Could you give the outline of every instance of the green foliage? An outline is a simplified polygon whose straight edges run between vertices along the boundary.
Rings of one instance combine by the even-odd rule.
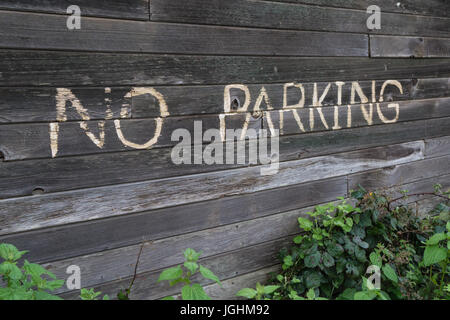
[[[349,300],[428,299],[448,299],[450,237],[449,232],[448,193],[443,192],[438,184],[435,188],[435,193],[443,198],[443,202],[434,208],[428,217],[421,219],[408,206],[399,206],[391,208],[392,201],[385,195],[367,191],[361,188],[353,192],[351,201],[340,198],[338,202],[316,206],[313,212],[308,212],[306,217],[298,217],[300,234],[293,239],[293,245],[280,251],[282,272],[272,277],[271,284],[278,288],[269,294],[265,294],[261,291],[245,288],[238,294],[248,298],[310,300],[320,296],[329,299]],[[365,277],[370,265],[378,267],[382,288],[375,288]],[[403,194],[403,199],[408,196],[406,190]]]
[[[189,248],[184,251],[185,262],[181,265],[164,270],[160,275],[158,281],[169,281],[171,286],[180,283],[186,284],[182,287],[181,294],[183,300],[210,300],[210,297],[206,293],[200,284],[192,283],[192,277],[197,273],[201,274],[202,277],[206,279],[212,280],[221,285],[219,278],[210,270],[202,265],[198,264],[198,260],[202,252],[197,252],[194,250]],[[163,300],[173,300],[173,297],[167,297]]]
[[[48,293],[59,288],[64,284],[64,280],[57,280],[55,275],[38,264],[29,263],[26,259],[21,267],[18,266],[19,261],[27,251],[19,251],[14,245],[2,243],[0,246],[0,257],[3,261],[0,265],[0,274],[5,286],[0,288],[0,300],[62,300],[58,296]]]
[[[279,287],[280,286],[272,285],[262,286],[259,282],[256,285],[256,289],[248,288],[241,289],[236,295],[237,296],[258,300],[268,300],[268,296],[276,291]]]
[[[101,295],[101,292],[95,292],[93,288],[89,289],[83,289],[85,288],[81,289],[80,296],[81,300],[98,300],[97,297]],[[102,299],[103,300],[110,300],[109,296],[108,295],[104,295]]]

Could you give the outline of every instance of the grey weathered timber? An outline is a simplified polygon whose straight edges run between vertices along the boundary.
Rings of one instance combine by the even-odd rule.
[[[134,274],[135,264],[139,252],[142,246],[142,251],[137,271],[139,273],[162,269],[180,263],[184,261],[183,251],[187,248],[192,248],[197,251],[202,251],[202,257],[204,258],[222,253],[244,248],[249,246],[298,234],[299,230],[297,220],[299,216],[307,217],[306,212],[311,211],[313,207],[308,207],[252,220],[191,233],[145,243],[109,250],[98,253],[61,260],[45,264],[46,268],[60,277],[64,277],[67,266],[74,264],[80,266],[83,277],[83,286],[90,286],[131,276]],[[60,292],[67,291],[67,288],[61,288]]]
[[[410,121],[422,119],[448,117],[450,116],[450,98],[444,98],[440,99],[434,99],[407,101],[398,102],[398,115],[395,107],[391,106],[392,102],[375,103],[371,103],[360,105],[352,105],[321,108],[318,110],[314,108],[307,108],[287,109],[267,112],[263,118],[263,122],[264,128],[270,128],[271,125],[280,130],[280,135],[305,133],[317,131],[332,130],[338,130],[345,128],[378,125],[387,122],[397,122]],[[348,123],[347,119],[350,114],[352,123]]]
[[[450,136],[446,136],[438,138],[425,140],[425,156],[428,157],[435,157],[449,154],[450,152]]]
[[[19,0],[2,0],[0,3],[0,9],[19,11],[44,12],[62,14],[67,14],[67,8],[72,5],[76,5],[80,7],[81,12],[81,16],[91,16],[138,20],[149,20],[149,0],[116,0],[112,1],[94,0]]]
[[[337,57],[320,58],[286,57],[228,56],[157,55],[72,52],[52,51],[0,50],[0,86],[51,86],[60,87],[83,86],[138,86],[211,84],[252,83],[281,83],[294,82],[375,80],[380,79],[404,79],[450,77],[450,64],[448,59],[380,59]]]
[[[27,257],[30,261],[45,262],[98,252],[118,247],[136,244],[144,241],[149,241],[238,222],[313,205],[317,203],[331,201],[346,194],[346,177],[338,177],[319,181],[263,191],[241,196],[224,197],[213,200],[116,217],[36,230],[36,231],[18,233],[0,237],[0,241],[14,244],[18,247],[29,250]]]
[[[350,175],[348,184],[350,189],[356,189],[360,184],[366,188],[373,189],[383,187],[387,187],[417,181],[442,174],[446,174],[450,173],[450,156],[445,156],[418,161],[384,168],[367,172],[363,172],[352,175]]]
[[[5,160],[14,160],[38,158],[50,158],[56,156],[64,156],[112,152],[173,146],[180,142],[181,138],[176,137],[172,141],[172,134],[177,129],[186,129],[190,134],[192,143],[194,143],[194,136],[197,120],[199,131],[202,135],[207,129],[220,129],[220,118],[216,115],[205,115],[201,117],[192,116],[184,117],[168,117],[164,119],[151,118],[141,119],[126,119],[120,120],[119,132],[116,120],[96,121],[85,121],[86,129],[82,128],[80,123],[72,121],[58,123],[59,130],[53,130],[48,123],[16,124],[10,124],[0,125],[0,150],[4,156]],[[238,129],[243,127],[247,117],[246,113],[226,115],[226,126],[230,129]],[[262,119],[249,114],[248,128],[260,129],[262,125]],[[52,149],[51,132],[56,132],[57,138],[57,154]],[[145,147],[145,143],[157,138],[150,147]],[[158,121],[162,121],[158,132]],[[95,141],[88,133],[95,135]],[[134,147],[131,143],[139,145]],[[122,132],[123,138],[119,137]],[[127,141],[128,145],[123,140]]]
[[[446,38],[427,38],[409,37],[387,36],[370,36],[370,53],[371,57],[400,57],[423,58],[433,58],[450,57],[450,39]]]
[[[413,142],[351,152],[285,162],[280,163],[278,173],[274,175],[261,175],[261,167],[268,169],[268,166],[258,166],[248,168],[232,169],[225,172],[217,172],[155,180],[144,182],[78,190],[23,198],[13,198],[0,201],[0,234],[4,234],[63,224],[128,214],[154,209],[219,198],[225,196],[240,195],[317,180],[335,177],[366,170],[381,168],[423,159],[423,153],[424,145],[423,141]]]
[[[274,265],[278,262],[278,253],[281,248],[288,246],[292,243],[292,237],[284,238],[255,245],[209,257],[204,259],[200,259],[199,263],[213,271],[222,281],[256,271],[262,268]],[[157,283],[161,270],[156,271],[144,272],[137,275],[129,298],[133,300],[144,299],[157,299],[176,294],[180,292],[180,285],[170,286],[167,281]],[[113,297],[117,295],[118,288],[127,288],[131,282],[132,277],[129,277],[95,286],[95,290],[100,291]],[[61,297],[68,299],[78,299],[79,291],[70,291],[61,294]],[[193,278],[195,282],[204,285],[212,284],[212,281],[204,278],[196,274]]]
[[[366,23],[369,16],[366,12],[367,7],[375,3],[370,3],[362,10],[349,10],[318,6],[304,5],[288,3],[282,3],[274,1],[229,0],[225,3],[220,0],[193,0],[189,1],[179,0],[152,0],[151,5],[151,20],[201,24],[208,24],[270,28],[343,32],[367,33],[408,35],[438,36],[449,37],[450,33],[448,29],[449,18],[445,18],[405,15],[382,12],[382,29],[368,30]],[[382,11],[385,5],[381,5]]]
[[[111,119],[119,119],[121,109],[128,105],[126,116],[134,118],[150,118],[160,116],[160,106],[158,100],[153,96],[149,94],[134,95],[130,98],[126,97],[133,87],[99,87],[97,88],[67,88],[80,102],[87,111],[91,120],[100,120],[105,118],[108,106],[112,111]],[[58,88],[0,88],[0,123],[56,121],[57,115],[56,111]],[[171,116],[188,115],[215,114],[224,113],[224,97],[225,85],[211,85],[209,86],[160,86],[153,88],[163,95],[166,102]],[[436,78],[434,79],[395,79],[402,85],[403,93],[396,87],[389,85],[384,88],[384,101],[397,101],[446,97],[450,96],[450,78]],[[281,109],[283,105],[284,84],[269,84],[248,85],[251,100],[250,109],[254,108],[255,101],[263,87],[269,95],[272,109]],[[302,84],[305,90],[305,106],[311,106],[315,83],[319,92],[323,92],[330,82],[322,82],[314,83],[308,82]],[[233,97],[230,109],[232,113],[245,104],[245,95],[243,91],[238,89],[231,89],[229,94]],[[333,106],[338,104],[338,87],[333,82],[322,102],[322,106]],[[347,81],[342,87],[341,103],[345,105],[350,104],[352,81]],[[296,104],[301,97],[300,91],[292,87],[287,89],[287,105]],[[67,102],[66,113],[67,120],[82,120],[81,115]],[[357,81],[366,95],[371,95],[372,81]],[[387,80],[375,80],[376,96],[378,100],[382,85]],[[267,110],[267,105],[263,103],[260,107]]]
[[[31,195],[35,191],[50,193],[75,189],[141,181],[221,170],[247,166],[248,158],[241,164],[197,164],[176,165],[171,161],[172,148],[157,148],[156,149],[66,157],[51,159],[40,159],[21,161],[3,161],[0,165],[0,198],[4,198]],[[428,126],[429,120],[415,121],[331,131],[317,132],[308,134],[281,136],[279,140],[280,161],[304,159],[316,156],[356,150],[423,139],[427,136],[427,127],[439,127],[434,121]],[[437,136],[450,135],[449,118],[437,119],[442,124],[442,130],[437,130]],[[436,145],[434,153],[448,150]],[[192,155],[195,150],[191,147]],[[248,154],[248,142],[246,148]]]
[[[310,56],[354,56],[361,57],[368,56],[368,36],[363,34],[346,34],[315,32],[307,32],[284,30],[255,29],[189,25],[91,18],[82,18],[83,27],[75,32],[66,27],[66,16],[0,11],[0,47],[5,48],[48,49],[119,52],[197,54],[259,55]]]

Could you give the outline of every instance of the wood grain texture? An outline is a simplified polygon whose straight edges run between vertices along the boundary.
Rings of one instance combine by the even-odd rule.
[[[368,16],[366,10],[373,2],[369,4],[362,10],[349,10],[318,6],[313,2],[314,6],[289,3],[284,3],[269,1],[229,0],[225,3],[220,0],[192,0],[188,2],[181,0],[152,0],[151,5],[151,21],[162,21],[239,26],[287,29],[328,31],[337,32],[371,33],[384,34],[411,35],[436,36],[450,37],[448,27],[449,19],[443,18],[395,14],[382,11],[382,28],[378,30],[368,30],[366,23]]]
[[[346,177],[338,177],[319,181],[263,191],[241,196],[224,197],[214,200],[167,208],[107,219],[79,223],[4,236],[0,237],[0,241],[14,244],[18,247],[29,250],[27,257],[30,261],[45,262],[68,258],[135,244],[145,241],[150,241],[252,219],[309,206],[320,203],[334,200],[346,194]]]
[[[335,130],[344,128],[348,128],[348,116],[351,116],[351,128],[366,126],[379,125],[396,118],[396,112],[389,102],[375,104],[354,105],[320,108],[321,114],[313,108],[288,109],[267,112],[263,118],[263,124],[264,128],[269,128],[272,126],[280,130],[280,135],[307,133],[316,131]],[[450,98],[443,98],[441,99],[434,99],[407,101],[402,101],[398,102],[398,118],[397,122],[410,121],[422,119],[450,117]],[[300,119],[301,127],[299,124],[298,119]],[[311,111],[313,116],[311,119]]]
[[[134,182],[215,171],[248,166],[248,161],[242,164],[227,164],[199,165],[193,164],[175,165],[171,159],[171,148],[155,148],[157,149],[67,157],[51,159],[40,159],[21,161],[5,161],[0,164],[0,198],[5,198],[30,195],[36,190],[47,193],[57,192],[83,188]],[[328,131],[297,135],[281,136],[279,140],[280,161],[298,160],[317,156],[368,148],[423,139],[427,137],[427,128],[442,128],[434,131],[439,135],[450,135],[449,118],[443,118],[436,121],[423,120],[332,131]],[[431,140],[429,144],[435,145],[434,151],[428,153],[445,152],[445,146],[441,148]],[[248,142],[245,149],[248,150]]]
[[[261,175],[261,166],[194,175],[127,184],[64,192],[46,195],[38,195],[31,197],[0,200],[0,218],[1,226],[0,234],[4,234],[63,224],[128,214],[165,207],[215,199],[227,196],[240,195],[317,180],[335,177],[352,173],[395,165],[423,159],[423,141],[402,144],[318,157],[280,163],[278,173],[274,175]]]
[[[130,54],[63,52],[48,51],[0,50],[0,86],[51,86],[60,87],[83,86],[140,86],[206,84],[255,83],[271,83],[331,81],[391,79],[404,79],[450,77],[450,64],[448,59],[382,59],[331,57],[325,58],[225,56],[209,56]]]
[[[435,177],[441,174],[444,175],[450,173],[450,156],[445,156],[418,161],[371,171],[354,174],[349,176],[349,189],[356,189],[360,185],[365,188],[372,189],[383,187],[388,187],[426,179],[431,177]]]
[[[426,1],[408,0],[399,1],[397,0],[276,0],[276,2],[296,3],[335,7],[342,8],[366,10],[371,5],[377,5],[382,8],[382,12],[392,12],[412,14],[437,16],[450,17],[450,4],[445,0],[430,0]]]
[[[221,280],[221,282],[225,282],[230,279],[254,272],[277,263],[279,250],[292,242],[291,236],[277,240],[264,243],[209,257],[204,259],[200,259],[199,263],[213,271]],[[157,299],[180,293],[180,285],[169,286],[168,282],[157,282],[161,270],[139,273],[134,283],[130,298],[133,300],[138,300]],[[130,277],[110,282],[95,286],[95,290],[111,296],[109,297],[115,297],[119,288],[127,288],[132,279]],[[60,294],[65,299],[75,300],[78,299],[79,291],[71,291]],[[212,281],[204,278],[197,274],[193,276],[195,283],[199,283],[205,286],[212,284]]]
[[[118,131],[115,120],[97,121],[83,121],[87,129],[81,128],[80,122],[60,122],[57,133],[58,147],[57,155],[52,153],[50,138],[52,130],[48,123],[14,124],[0,125],[0,149],[6,161],[38,158],[50,158],[54,156],[66,156],[146,149],[173,146],[181,140],[172,140],[172,133],[178,129],[186,129],[190,134],[192,144],[197,120],[199,132],[203,133],[209,129],[220,129],[220,116],[205,115],[201,117],[194,116],[184,117],[170,117],[163,119],[128,119],[120,120],[120,131]],[[247,117],[247,113],[226,115],[226,128],[231,129],[239,129],[243,127]],[[262,119],[249,115],[248,128],[260,129],[262,125]],[[144,147],[134,146],[129,144],[145,145],[149,140],[157,138],[150,147]],[[94,136],[95,140],[85,132],[89,132]],[[128,145],[124,143],[123,139],[129,141]],[[161,121],[160,127],[157,122]]]
[[[433,139],[429,139],[425,140],[425,153],[426,157],[436,157],[449,154],[450,146],[450,136],[444,136],[442,137]]]
[[[130,52],[194,54],[262,55],[307,56],[356,56],[361,57],[368,56],[368,36],[361,34],[347,34],[255,29],[189,25],[90,18],[82,18],[83,26],[78,30],[69,30],[66,25],[66,17],[53,15],[0,11],[0,48],[52,49],[86,51]]]
[[[111,109],[112,119],[120,119],[120,111],[125,105],[129,105],[126,116],[134,118],[151,118],[160,116],[160,106],[158,100],[150,94],[134,95],[126,97],[133,87],[115,87],[79,88],[67,88],[80,102],[87,111],[92,121],[106,118],[107,107]],[[56,104],[57,88],[0,88],[0,123],[31,122],[48,122],[57,120]],[[159,86],[155,88],[165,99],[171,116],[211,114],[219,114],[224,112],[224,93],[226,85],[214,85],[202,86]],[[384,92],[384,101],[398,101],[446,97],[450,96],[450,78],[436,78],[432,79],[397,79],[403,89],[403,94],[394,86],[386,86]],[[284,84],[269,84],[248,85],[251,100],[250,109],[254,108],[254,101],[263,87],[267,91],[273,109],[281,109],[283,105]],[[304,106],[312,106],[313,102],[314,85],[316,84],[318,92],[323,92],[330,82],[302,83],[305,90],[306,101]],[[322,102],[322,106],[333,106],[338,104],[338,87],[333,82]],[[342,84],[341,103],[345,105],[350,104],[352,81]],[[287,92],[287,105],[296,104],[301,97],[299,91],[291,88]],[[245,102],[245,96],[242,90],[231,89],[230,94],[236,101],[238,106],[242,106]],[[82,120],[81,116],[69,103],[66,109],[67,120]],[[366,95],[371,93],[372,81],[357,81]],[[375,81],[375,87],[377,98],[386,79]],[[235,111],[237,107],[231,103],[230,110]],[[267,109],[267,104],[262,104],[261,109]]]
[[[408,37],[386,36],[370,36],[370,57],[400,57],[423,58],[433,58],[450,57],[450,39],[446,38],[428,38]]]
[[[76,5],[80,7],[82,16],[108,17],[113,18],[139,20],[149,20],[149,0],[116,0],[112,1],[98,0],[22,0],[18,1],[14,0],[2,0],[0,3],[0,9],[20,11],[44,12],[62,14],[67,14],[67,8],[72,5]]]
[[[184,262],[183,251],[187,248],[191,248],[197,251],[202,251],[202,258],[206,258],[211,256],[244,248],[250,246],[295,235],[299,230],[297,220],[299,216],[306,216],[306,212],[314,208],[309,207],[303,209],[290,211],[252,220],[205,230],[197,232],[144,243],[137,272],[140,273],[158,270]],[[44,265],[48,270],[53,272],[60,278],[65,278],[65,271],[68,266],[74,264],[80,266],[83,277],[83,286],[94,286],[106,282],[125,278],[133,275],[137,257],[142,245],[139,244],[87,255],[52,262]],[[67,288],[61,288],[60,292],[67,291]]]

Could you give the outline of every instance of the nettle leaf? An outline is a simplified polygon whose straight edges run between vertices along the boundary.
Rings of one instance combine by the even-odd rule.
[[[285,270],[294,265],[293,261],[292,256],[288,255],[283,258],[283,263],[282,267],[284,271]]]
[[[302,240],[303,242],[304,236],[300,235],[299,235],[297,236],[293,239],[294,243],[299,244],[301,244]]]
[[[186,261],[185,263],[184,261],[184,267],[192,273],[190,274],[194,274],[197,270],[198,268],[198,264],[195,262]]]
[[[335,261],[334,259],[329,253],[325,252],[322,256],[322,258],[324,266],[328,268],[331,267],[335,265]]]
[[[365,249],[367,249],[369,246],[369,244],[361,239],[359,236],[354,236],[353,238],[353,242],[360,246],[361,247]]]
[[[447,238],[446,234],[442,233],[438,233],[436,234],[435,234],[426,241],[426,245],[430,246],[435,245],[437,245],[440,241],[444,240],[448,239]]]
[[[39,290],[34,292],[34,298],[37,300],[63,300],[63,299],[55,295],[53,295],[44,291]]]
[[[438,245],[435,245],[431,246],[426,246],[424,253],[423,262],[425,266],[429,266],[442,261],[446,259],[447,257],[447,249],[439,247]]]
[[[396,273],[394,269],[388,264],[387,264],[382,267],[383,274],[384,274],[387,278],[396,283],[398,283],[398,278]]]
[[[323,277],[321,273],[319,272],[305,272],[304,275],[304,282],[307,288],[312,288],[319,287]]]
[[[32,291],[29,291],[22,287],[15,288],[9,287],[5,287],[7,288],[0,288],[0,300],[31,300],[33,299],[33,295]]]
[[[305,231],[309,231],[311,230],[313,226],[313,222],[308,219],[301,217],[299,217],[298,220],[299,226]]]
[[[19,267],[17,267],[15,262],[6,261],[1,264],[0,265],[0,274],[6,275],[8,277],[13,280],[18,280],[22,279],[23,275],[22,272]]]
[[[347,288],[335,299],[338,300],[353,300],[354,298],[355,292],[356,294],[356,289],[352,288]]]
[[[241,289],[236,295],[236,296],[245,297],[251,299],[252,299],[256,296],[257,292],[256,290],[249,288],[243,288],[245,289]]]
[[[274,285],[270,285],[268,286],[264,286],[264,293],[266,294],[270,294],[277,290],[280,286]]]
[[[368,291],[360,291],[355,293],[354,296],[354,300],[374,300],[372,299],[376,298],[377,294],[375,290],[372,290]]]
[[[365,251],[362,249],[358,247],[356,247],[355,250],[355,255],[356,259],[360,262],[365,262],[367,260]]]
[[[209,279],[214,281],[220,285],[221,285],[221,283],[218,277],[209,269],[201,265],[200,266],[200,272],[204,278]]]
[[[382,260],[381,256],[377,253],[376,252],[372,252],[369,257],[371,264],[377,266],[380,268],[382,267]]]
[[[195,262],[197,261],[202,253],[201,251],[199,252],[197,252],[193,249],[189,248],[185,250],[184,255],[186,261]]]
[[[310,268],[314,268],[315,267],[319,264],[321,257],[320,251],[319,253],[318,251],[305,257],[304,262],[306,267]]]
[[[182,299],[185,300],[211,300],[211,299],[206,293],[203,288],[200,284],[195,284],[191,285],[185,285],[182,289]]]
[[[159,277],[158,282],[166,280],[174,280],[179,278],[182,277],[183,273],[181,266],[177,266],[165,270],[161,273]]]
[[[0,244],[0,257],[7,261],[15,261],[19,260],[22,256],[28,252],[29,251],[19,251],[14,245],[10,244],[9,244],[4,243]]]
[[[347,274],[354,278],[359,276],[360,274],[360,273],[359,269],[355,265],[351,263],[348,263],[345,265],[346,269],[346,274]]]

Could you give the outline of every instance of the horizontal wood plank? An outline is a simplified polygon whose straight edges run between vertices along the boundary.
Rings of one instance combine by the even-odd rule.
[[[178,177],[135,183],[64,192],[23,198],[13,198],[0,201],[0,217],[1,227],[0,234],[4,234],[82,221],[116,216],[171,206],[215,199],[228,196],[245,194],[317,180],[335,177],[352,173],[395,165],[423,159],[423,141],[402,144],[318,157],[280,163],[277,174],[271,175],[262,175],[261,166],[208,173],[182,177]]]
[[[160,116],[160,104],[157,98],[148,93],[142,94],[131,94],[133,87],[63,88],[0,88],[0,123],[48,122],[57,120],[57,98],[62,89],[72,93],[86,110],[91,120],[101,120],[108,117],[107,110],[110,109],[110,119],[117,119],[121,117],[121,109],[126,108],[126,117],[139,118],[151,118]],[[153,88],[164,97],[170,116],[210,114],[219,114],[225,112],[224,97],[226,86],[220,85],[208,86],[165,86]],[[435,78],[431,79],[398,79],[403,91],[402,93],[396,86],[385,85],[383,95],[384,101],[398,101],[446,97],[450,96],[450,78]],[[284,100],[284,84],[274,84],[247,85],[251,102],[248,110],[253,110],[256,98],[264,87],[270,100],[271,107],[276,110],[283,108]],[[343,105],[351,104],[351,93],[352,81],[339,84],[342,88],[340,103],[337,83],[332,83],[322,101],[322,106],[333,106],[339,103]],[[313,106],[314,85],[318,92],[323,92],[331,82],[302,83],[305,93],[305,107]],[[243,90],[230,88],[230,111],[234,112],[239,110],[247,101]],[[287,87],[286,92],[286,105],[296,104],[301,98],[300,91],[294,87]],[[73,120],[83,120],[83,116],[67,102],[65,114],[68,121]],[[372,89],[372,81],[358,81],[359,86],[366,95],[370,96]],[[386,80],[375,80],[375,93],[378,100],[382,87]],[[267,104],[262,103],[259,108],[267,111]]]
[[[404,79],[450,77],[450,64],[448,59],[407,59],[331,58],[271,57],[221,56],[187,56],[136,54],[93,53],[15,50],[0,50],[0,86],[51,86],[60,87],[83,86],[145,86],[168,85],[252,83],[273,83],[329,81],[392,79]]]
[[[116,0],[107,2],[100,0],[22,0],[18,1],[14,0],[2,0],[0,3],[0,9],[21,11],[44,12],[62,14],[67,14],[67,8],[72,5],[76,5],[80,8],[82,17],[85,16],[104,17],[137,20],[149,20],[149,0]]]
[[[163,23],[87,18],[82,19],[83,26],[78,30],[69,30],[66,25],[66,17],[57,15],[0,11],[0,47],[7,48],[48,49],[92,51],[154,53],[201,54],[308,56],[354,56],[361,57],[368,56],[368,36],[363,34],[348,34],[255,29],[189,25]]]
[[[448,27],[449,19],[432,17],[395,14],[382,11],[382,25],[381,29],[368,30],[366,22],[368,18],[366,10],[373,2],[369,4],[362,10],[347,10],[340,8],[317,6],[306,5],[289,3],[283,3],[275,1],[229,0],[224,5],[222,0],[192,0],[188,2],[181,0],[151,0],[151,21],[164,21],[188,23],[271,28],[305,30],[312,30],[340,32],[369,33],[407,35],[438,36],[450,37]],[[381,11],[386,7],[382,4]]]
[[[425,140],[425,153],[426,157],[435,157],[449,154],[450,146],[450,136],[445,136],[437,138]]]
[[[31,261],[46,262],[78,256],[129,245],[137,244],[143,241],[151,241],[163,238],[257,218],[268,215],[305,207],[324,202],[331,201],[346,194],[346,177],[339,177],[330,179],[276,189],[263,191],[241,196],[224,197],[219,199],[162,209],[96,221],[84,222],[29,232],[13,234],[0,237],[0,241],[14,244],[19,248],[28,250],[27,259]]]
[[[435,58],[450,57],[450,39],[440,38],[426,38],[408,37],[386,36],[370,36],[370,57],[399,57],[422,58]]]

